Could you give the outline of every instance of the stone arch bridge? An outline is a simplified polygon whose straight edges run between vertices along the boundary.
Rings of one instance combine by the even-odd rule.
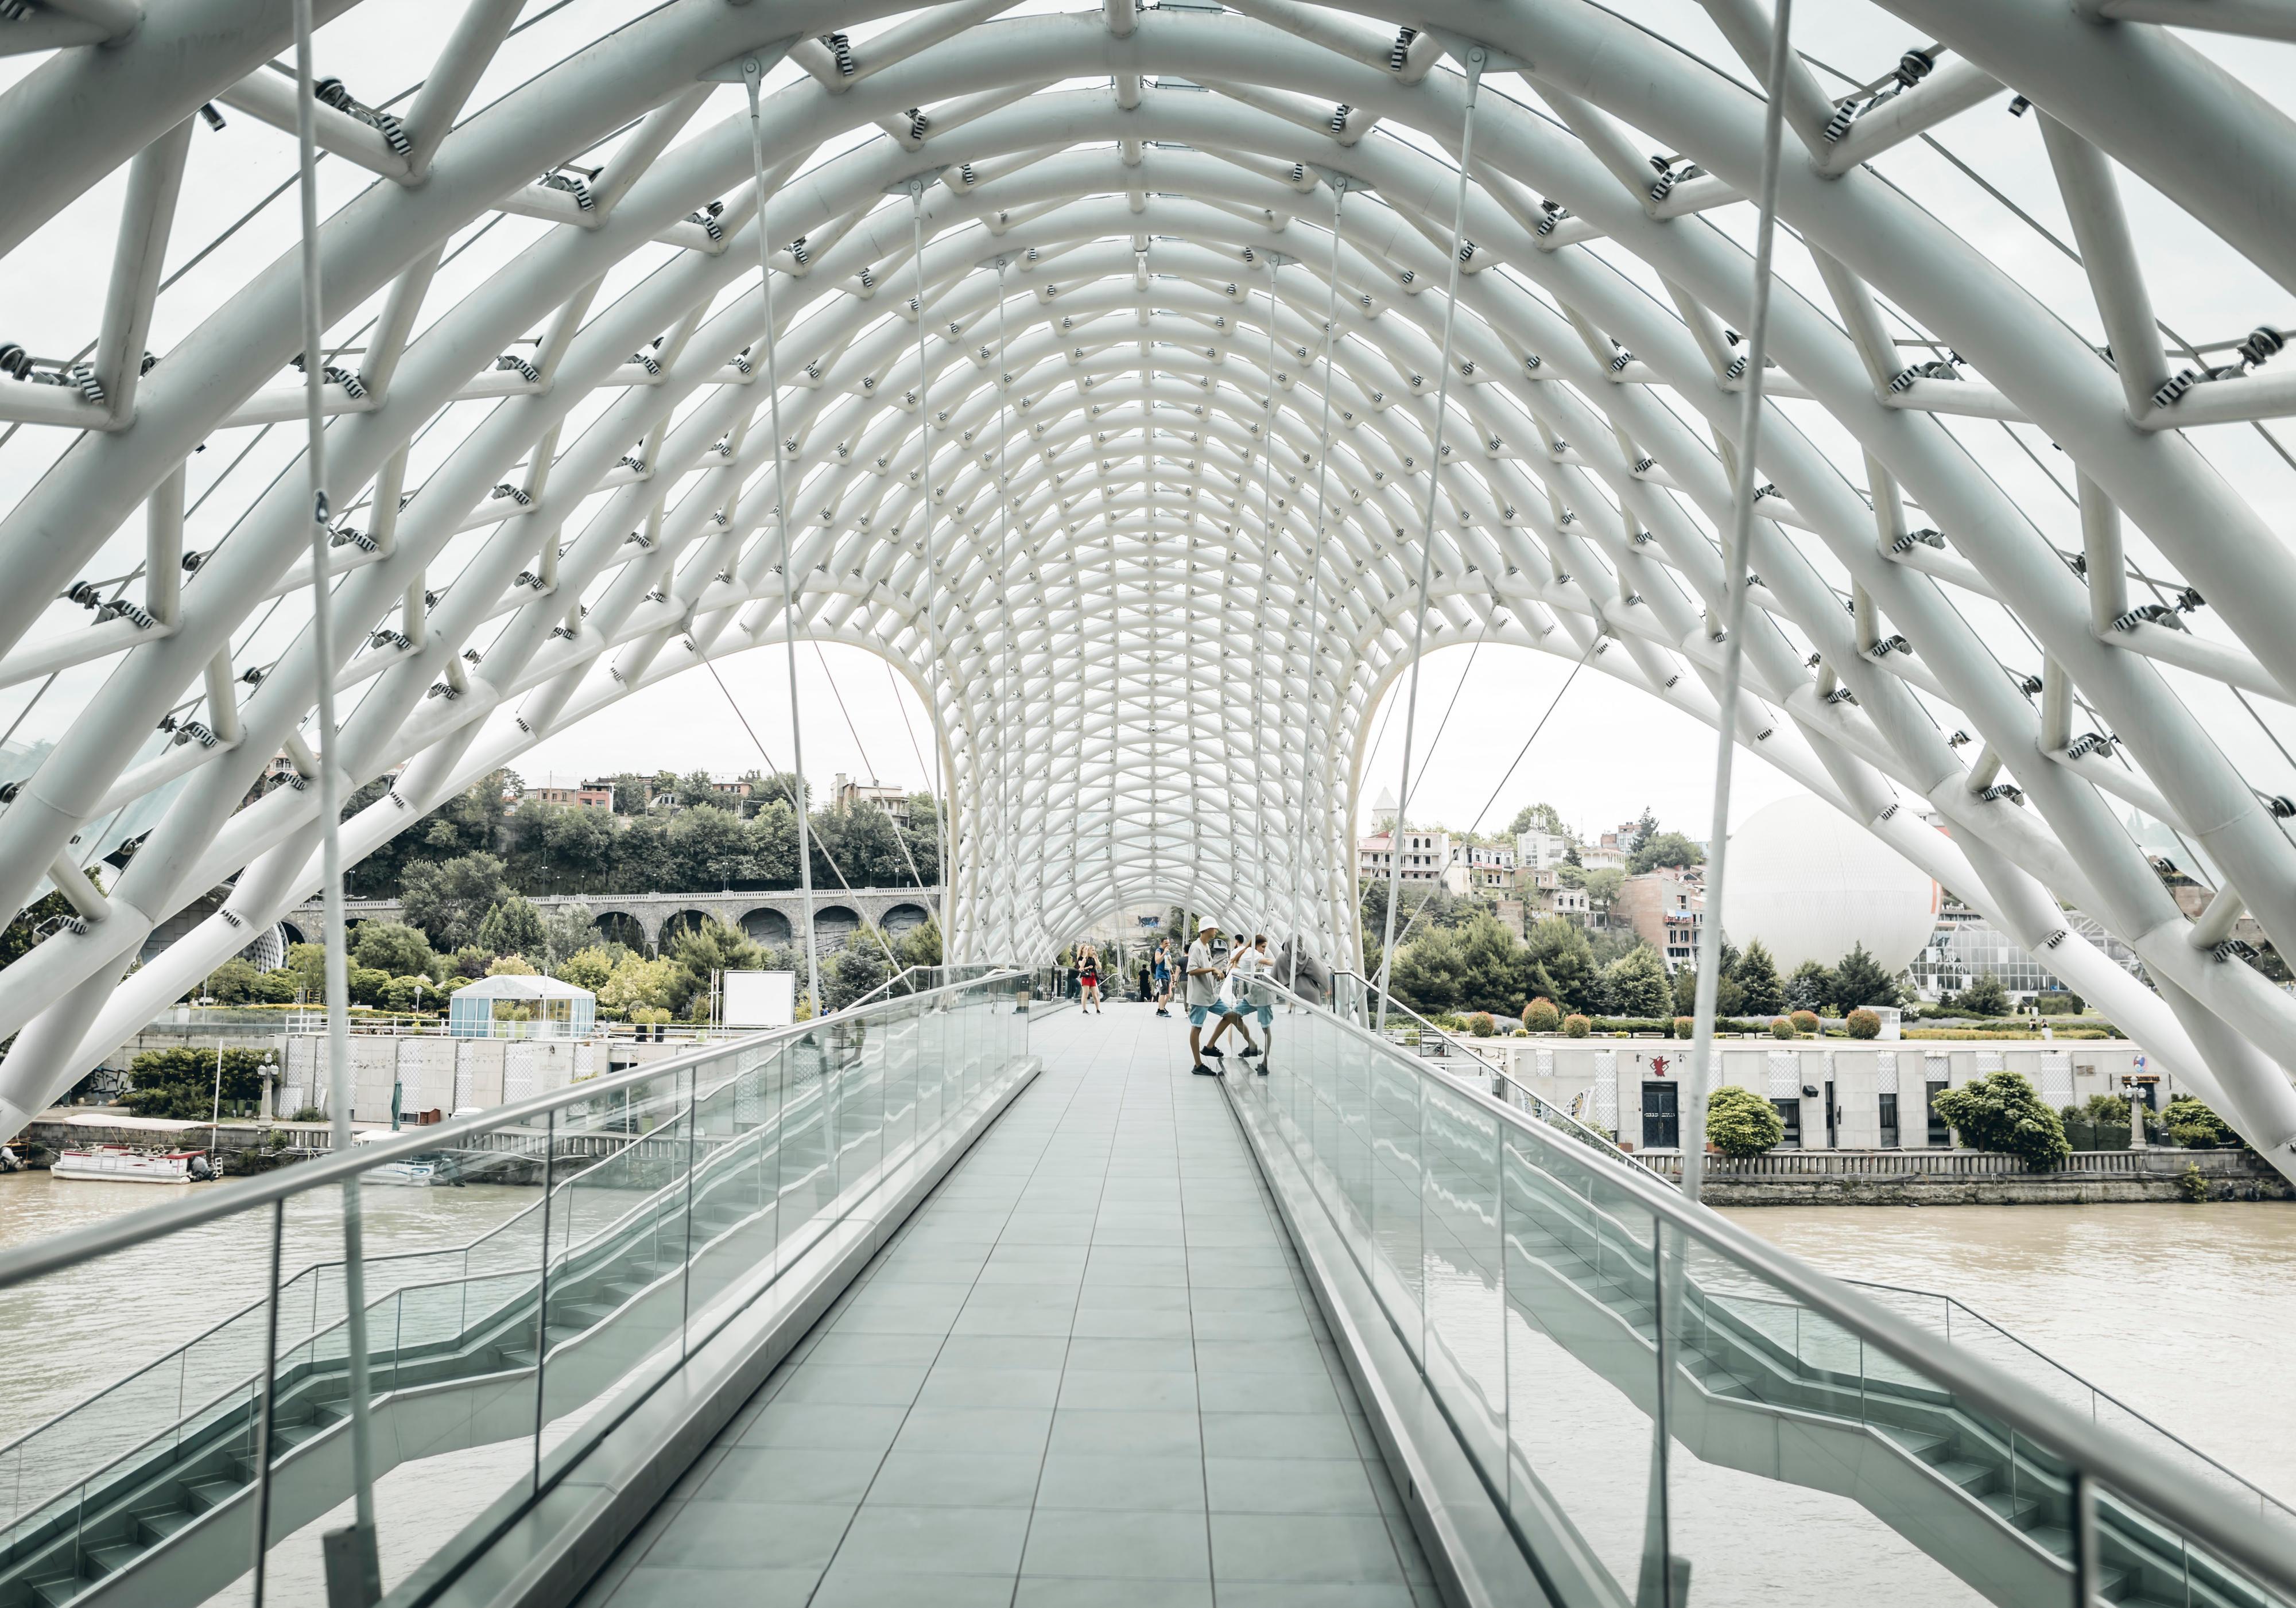
[[[787,890],[541,896],[529,901],[545,912],[577,904],[589,907],[606,938],[652,952],[674,923],[709,916],[738,928],[758,941],[777,948],[793,945],[802,924],[802,896],[795,890]],[[815,925],[818,947],[831,950],[867,926],[894,937],[925,923],[942,898],[939,887],[817,890],[815,896]],[[323,929],[322,906],[312,900],[286,912],[280,923],[287,942],[316,941]],[[403,920],[403,906],[396,899],[347,899],[347,922]]]

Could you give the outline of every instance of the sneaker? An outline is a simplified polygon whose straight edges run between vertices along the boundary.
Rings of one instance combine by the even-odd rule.
[[[1257,1075],[1264,1077],[1267,1075],[1269,1069],[1264,1062],[1261,1065],[1256,1069]]]
[[[1192,1070],[1193,1075],[1210,1076],[1219,1076],[1217,1071],[1199,1062]]]
[[[1202,1052],[1205,1056],[1224,1058],[1226,1053],[1212,1046],[1207,1046]]]
[[[1241,1053],[1244,1058],[1254,1058],[1259,1056],[1261,1053],[1256,1046],[1249,1046]]]

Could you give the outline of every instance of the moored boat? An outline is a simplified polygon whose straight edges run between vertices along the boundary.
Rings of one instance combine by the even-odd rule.
[[[197,1151],[145,1151],[114,1145],[100,1144],[60,1151],[50,1172],[54,1178],[68,1180],[173,1185],[208,1180],[218,1175],[205,1153]]]

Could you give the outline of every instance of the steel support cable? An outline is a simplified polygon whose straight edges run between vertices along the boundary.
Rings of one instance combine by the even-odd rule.
[[[1326,523],[1328,455],[1338,329],[1336,321],[1344,200],[1349,184],[1345,176],[1334,175],[1330,181],[1333,193],[1332,263],[1328,283],[1324,349],[1325,370],[1319,430],[1316,503],[1311,553],[1306,683],[1309,711],[1314,711],[1321,669],[1320,576]],[[1293,934],[1289,981],[1296,987],[1298,955],[1305,939],[1305,923],[1300,907],[1300,859],[1313,843],[1329,841],[1329,791],[1320,784],[1329,773],[1317,771],[1311,789],[1310,772],[1316,761],[1315,748],[1304,729],[1301,736],[1300,819],[1293,858]],[[1269,375],[1271,446],[1274,417],[1274,376],[1272,364]],[[1309,808],[1314,808],[1316,828],[1312,834],[1306,830]],[[1271,291],[1271,346],[1276,308]],[[1336,931],[1331,937],[1335,948],[1341,940]],[[1331,887],[1326,866],[1326,899]]]
[[[1702,1180],[1706,1092],[1710,1084],[1722,934],[1721,907],[1726,874],[1728,814],[1742,670],[1742,644],[1758,452],[1763,410],[1785,87],[1789,70],[1792,0],[1778,0],[1773,23],[1758,202],[1759,222],[1753,265],[1746,378],[1735,455],[1730,545],[1725,554],[1723,669],[1718,693],[1714,791],[1693,1013],[1693,1038],[1686,1111],[1681,1113],[1682,1190],[1690,1200],[1698,1201]]]
[[[865,744],[846,703],[821,644],[816,637],[814,644],[834,701],[854,741],[862,763],[874,783],[876,774],[873,762],[866,754]],[[896,841],[918,887],[922,888],[924,884],[906,838],[895,825]]]
[[[739,703],[726,686],[710,660],[703,658],[701,662],[720,691],[770,771],[777,768]],[[841,889],[849,895],[855,891],[832,853],[824,847],[822,851]],[[869,928],[877,937],[890,965],[898,972],[900,966],[881,929]],[[817,997],[814,1003],[816,1015],[821,1013],[821,1003]]]
[[[1002,890],[1006,959],[1018,959],[1018,908],[1013,832],[1017,763],[1012,751],[1011,722],[1013,629],[1009,586],[1010,550],[1010,500],[1006,445],[1009,433],[1009,387],[1005,366],[1009,359],[1005,306],[1007,258],[999,255],[996,264],[997,281],[997,365],[993,380],[998,391],[996,491],[999,524],[997,545],[997,603],[1003,660],[996,696],[1000,773],[998,779],[1000,852],[1007,860]]]
[[[755,56],[744,58],[740,67],[747,96],[757,202],[756,226],[760,275],[760,291],[768,386],[768,407],[781,552],[784,642],[792,725],[793,768],[790,788],[798,830],[798,857],[802,904],[804,948],[810,999],[816,1015],[822,1009],[810,860],[810,839],[804,772],[799,691],[797,682],[795,587],[785,448],[782,431],[777,354],[767,213],[766,170],[759,100],[762,64]]]
[[[1397,814],[1390,833],[1390,890],[1382,942],[1378,1027],[1383,1030],[1387,1013],[1387,988],[1391,970],[1395,917],[1410,788],[1417,697],[1431,579],[1431,563],[1449,393],[1452,381],[1454,343],[1464,245],[1464,220],[1470,186],[1474,112],[1487,53],[1479,45],[1466,51],[1467,84],[1454,227],[1441,345],[1441,365],[1430,453],[1430,485],[1422,535],[1423,548],[1416,601]]]
[[[917,392],[920,439],[920,488],[922,498],[923,532],[922,545],[925,561],[923,606],[927,650],[934,675],[945,674],[942,649],[938,636],[936,563],[933,548],[934,533],[931,441],[931,418],[929,409],[930,375],[922,249],[922,200],[927,180],[918,176],[907,183],[912,203],[913,259],[915,279],[915,323],[920,379]],[[936,828],[943,908],[939,913],[945,945],[951,923],[950,903],[954,889],[947,817],[941,802],[939,771],[940,746],[937,740],[933,767]],[[907,721],[906,708],[900,708],[906,727]]]
[[[325,451],[320,226],[316,189],[312,0],[294,0],[300,236],[300,307],[303,342],[307,473],[310,494],[313,623],[320,761],[318,815],[321,838],[329,1101],[332,1146],[338,1154],[349,1154],[353,1138],[343,863],[340,831],[342,772],[337,727],[331,578],[328,562],[331,525]],[[382,1596],[373,1482],[373,1453],[360,1186],[355,1173],[342,1182],[344,1298],[353,1504],[349,1560],[356,1579],[331,1586],[330,1598],[340,1606],[347,1592],[361,1608]],[[272,1448],[256,1448],[258,1476],[266,1506]],[[256,1580],[262,1582],[265,1536],[254,1537]],[[543,1344],[537,1341],[537,1399]]]
[[[1604,639],[1599,629],[1591,638],[1587,649],[1576,662],[1489,797],[1466,832],[1471,838],[1486,818],[1578,674],[1585,668]],[[1435,890],[1431,887],[1403,929],[1396,934],[1396,941],[1400,944],[1432,899]]]
[[[1275,432],[1276,405],[1275,372],[1277,346],[1278,281],[1285,258],[1279,253],[1270,253],[1267,378],[1268,394],[1261,455],[1263,462],[1263,505],[1261,535],[1270,561],[1263,571],[1263,584],[1270,580],[1275,547],[1272,513],[1273,455]],[[1289,911],[1295,955],[1300,933],[1298,811],[1293,811],[1294,853],[1288,857],[1291,869]],[[1261,678],[1257,640],[1253,644],[1255,727],[1265,732],[1264,705],[1259,699]],[[1260,833],[1260,873],[1264,879],[1267,858],[1265,838],[1265,811],[1254,797]],[[1301,744],[1303,781],[1308,746],[1303,732]],[[1286,744],[1279,740],[1277,754],[1280,775]],[[1287,779],[1283,787],[1287,796],[1291,792]],[[1267,891],[1263,882],[1261,891],[1264,902]]]

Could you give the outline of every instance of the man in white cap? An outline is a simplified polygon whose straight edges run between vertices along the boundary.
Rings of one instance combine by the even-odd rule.
[[[1206,922],[1201,925],[1196,937],[1187,948],[1185,962],[1186,997],[1190,1027],[1189,1038],[1193,1075],[1217,1076],[1220,1073],[1206,1064],[1201,1036],[1205,1023],[1218,1013],[1218,995],[1225,972],[1225,954],[1218,943],[1219,930],[1215,923]],[[1217,1057],[1222,1054],[1216,1047],[1210,1053]]]

